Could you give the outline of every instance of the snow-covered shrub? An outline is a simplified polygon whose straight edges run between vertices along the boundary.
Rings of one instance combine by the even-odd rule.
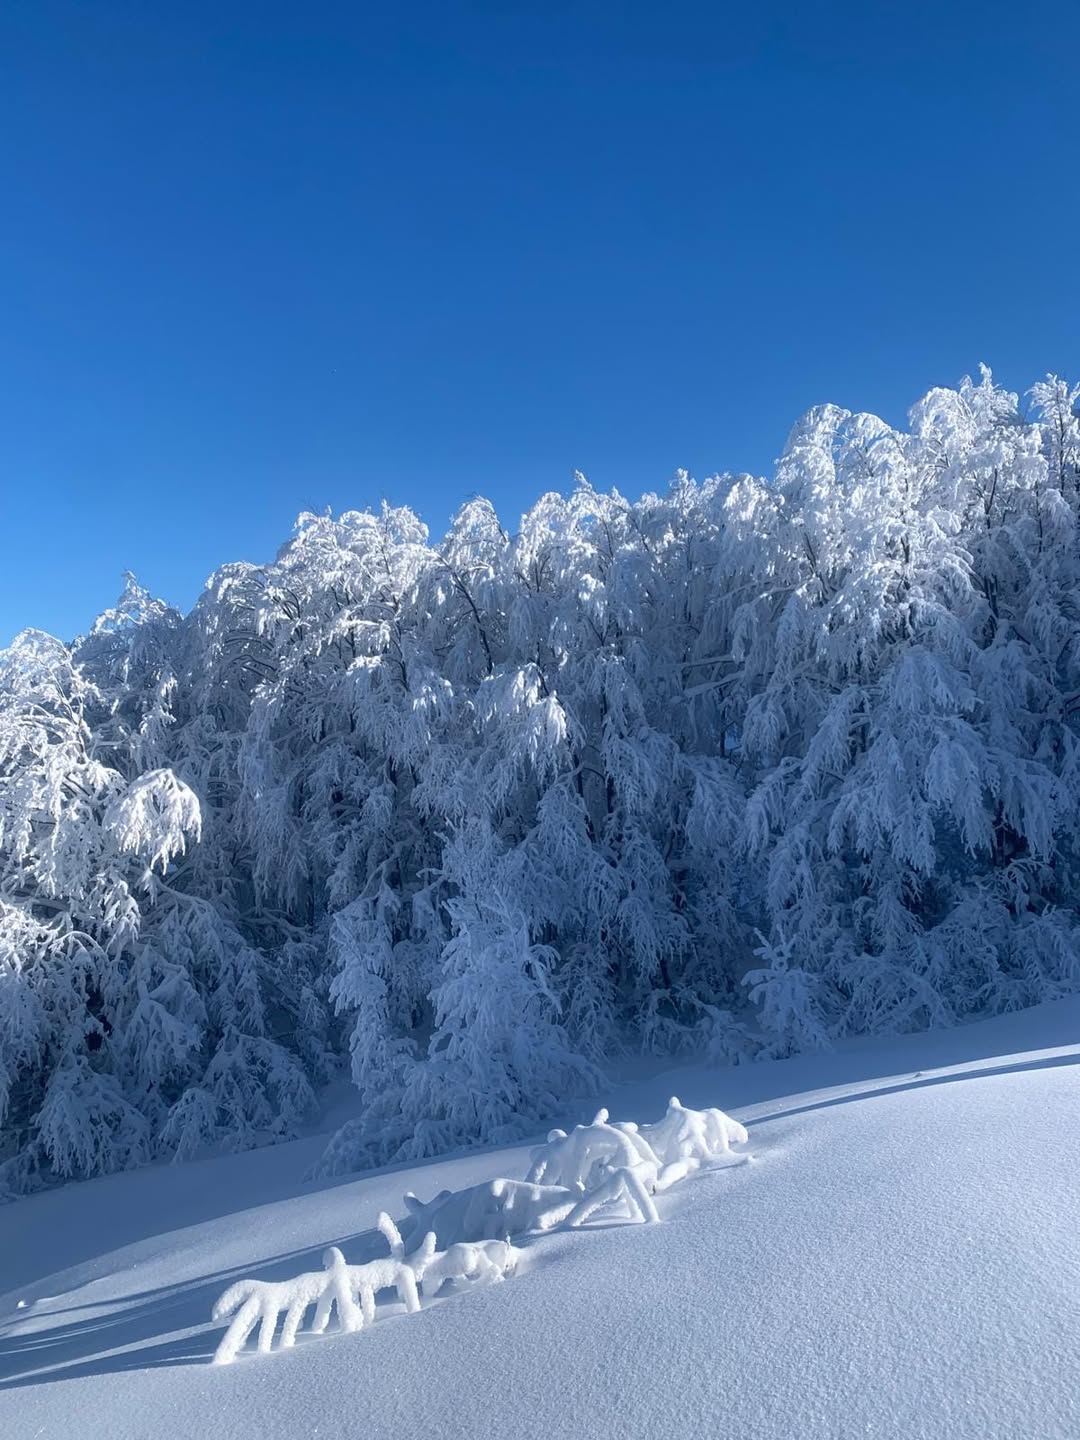
[[[429,1202],[423,1202],[410,1192],[403,1197],[406,1210],[403,1233],[407,1242],[433,1232],[443,1248],[458,1243],[470,1243],[488,1239],[507,1239],[560,1224],[581,1197],[583,1188],[537,1185],[513,1179],[497,1179],[454,1192],[442,1190]]]
[[[353,1296],[358,1298],[365,1323],[373,1323],[375,1318],[375,1297],[380,1290],[393,1289],[408,1313],[413,1313],[420,1308],[416,1285],[416,1275],[408,1261],[391,1256],[376,1259],[360,1265],[346,1265],[342,1271],[343,1281]]]
[[[439,1252],[434,1232],[428,1232],[418,1248],[408,1259],[425,1296],[434,1297],[446,1282],[467,1281],[471,1283],[485,1283],[501,1280],[515,1271],[520,1255],[509,1242],[504,1240],[486,1240],[472,1243],[458,1242]]]
[[[284,1282],[268,1282],[249,1279],[240,1281],[227,1289],[213,1306],[212,1319],[218,1321],[233,1317],[215,1352],[212,1363],[220,1365],[229,1363],[236,1358],[255,1326],[259,1324],[258,1350],[269,1354],[279,1315],[285,1314],[280,1344],[286,1348],[292,1346],[306,1310],[313,1305],[317,1306],[312,1328],[314,1333],[323,1333],[330,1315],[336,1309],[340,1329],[347,1333],[360,1329],[364,1318],[354,1301],[352,1278],[340,1249],[332,1247],[324,1253],[324,1271],[305,1273]]]
[[[633,1223],[657,1223],[659,1216],[647,1184],[639,1167],[613,1170],[588,1189],[562,1222],[569,1229],[579,1228],[600,1214],[623,1213]]]
[[[545,1232],[566,1224],[574,1228],[608,1207],[635,1221],[656,1220],[655,1210],[648,1198],[649,1186],[639,1171],[624,1168],[598,1175],[591,1187],[553,1185],[503,1178],[457,1192],[443,1192],[425,1204],[412,1195],[404,1196],[409,1214],[405,1222],[406,1239],[433,1233],[444,1247],[487,1240],[505,1240]]]
[[[590,1164],[588,1185],[580,1181],[568,1185],[502,1178],[456,1192],[442,1191],[426,1204],[410,1193],[403,1198],[409,1213],[404,1223],[406,1240],[433,1233],[444,1247],[490,1240],[504,1241],[530,1234],[543,1233],[563,1225],[576,1229],[603,1209],[640,1223],[657,1219],[649,1193],[656,1187],[658,1168],[655,1163],[650,1166],[638,1164],[613,1168]]]
[[[663,1165],[683,1161],[692,1161],[702,1164],[724,1158],[735,1144],[745,1145],[748,1141],[748,1132],[742,1124],[715,1107],[696,1111],[683,1105],[674,1095],[669,1101],[666,1115],[658,1122],[641,1126],[637,1132]]]
[[[745,1145],[749,1138],[745,1127],[719,1109],[710,1107],[699,1111],[683,1106],[677,1097],[671,1097],[666,1114],[660,1122],[642,1126],[637,1132],[641,1140],[650,1147],[661,1167],[654,1188],[664,1190],[696,1170],[729,1157],[733,1144]]]
[[[619,1170],[640,1170],[646,1183],[654,1186],[660,1167],[659,1158],[636,1127],[610,1125],[608,1110],[600,1109],[590,1125],[579,1125],[569,1134],[559,1129],[551,1131],[544,1145],[534,1150],[527,1178],[529,1182],[592,1190],[599,1181]]]
[[[292,1346],[307,1308],[316,1305],[312,1333],[322,1333],[335,1306],[341,1330],[351,1331],[376,1322],[378,1292],[393,1289],[408,1314],[421,1309],[420,1292],[430,1300],[450,1281],[478,1285],[502,1280],[516,1271],[521,1257],[510,1237],[539,1236],[559,1228],[577,1230],[596,1218],[622,1217],[632,1223],[658,1223],[659,1217],[651,1191],[668,1188],[707,1162],[728,1154],[732,1143],[747,1143],[746,1128],[717,1109],[689,1110],[673,1097],[663,1120],[645,1128],[627,1121],[611,1127],[606,1109],[599,1112],[592,1125],[576,1127],[573,1140],[559,1129],[536,1151],[530,1173],[578,1171],[571,1185],[501,1178],[455,1192],[444,1190],[426,1204],[409,1192],[404,1198],[408,1215],[402,1232],[387,1212],[378,1214],[376,1226],[387,1242],[389,1254],[357,1266],[348,1264],[337,1246],[324,1252],[324,1270],[279,1283],[244,1279],[229,1288],[213,1306],[213,1320],[232,1319],[213,1357],[217,1365],[233,1361],[257,1324],[261,1324],[257,1349],[269,1352],[280,1313],[285,1312],[281,1346]],[[609,1160],[635,1156],[631,1165],[612,1165]],[[653,1150],[644,1137],[651,1133],[658,1149]],[[407,1254],[406,1239],[419,1242]]]
[[[728,1156],[732,1144],[746,1144],[748,1137],[744,1127],[717,1109],[691,1110],[673,1096],[663,1119],[655,1124],[640,1126],[632,1122],[611,1123],[607,1109],[600,1109],[591,1125],[576,1127],[570,1134],[558,1129],[551,1131],[545,1144],[534,1151],[527,1179],[533,1183],[576,1188],[593,1200],[600,1194],[627,1194],[639,1218],[653,1218],[639,1199],[639,1189],[646,1195],[669,1187],[695,1170]],[[621,1176],[614,1189],[607,1182]]]

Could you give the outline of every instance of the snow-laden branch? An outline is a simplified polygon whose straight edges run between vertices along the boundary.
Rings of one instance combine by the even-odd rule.
[[[354,1331],[376,1322],[378,1294],[391,1291],[410,1314],[452,1282],[469,1287],[500,1281],[516,1273],[522,1255],[511,1240],[543,1236],[557,1229],[576,1230],[597,1219],[623,1218],[631,1223],[655,1223],[660,1219],[652,1194],[731,1154],[732,1144],[746,1144],[747,1131],[716,1108],[695,1112],[672,1098],[665,1118],[654,1126],[610,1125],[604,1109],[589,1126],[579,1126],[569,1135],[558,1129],[534,1153],[529,1179],[500,1178],[458,1191],[443,1191],[426,1204],[410,1193],[403,1198],[407,1212],[403,1233],[387,1213],[380,1212],[375,1226],[387,1243],[388,1256],[350,1265],[336,1246],[324,1252],[324,1269],[281,1282],[242,1280],[225,1291],[212,1310],[215,1322],[233,1317],[213,1357],[217,1365],[234,1360],[257,1324],[259,1352],[270,1351],[279,1316],[284,1315],[280,1346],[292,1346],[305,1312],[315,1305],[312,1334],[322,1334],[335,1309],[341,1331]],[[543,1183],[552,1174],[570,1183]],[[405,1249],[409,1239],[418,1241],[410,1253]]]
[[[198,841],[201,831],[201,812],[199,802],[193,791],[168,769],[162,769],[144,774],[134,781],[106,809],[103,821],[105,831],[113,837],[120,851],[132,854],[145,861],[149,868],[159,867],[163,872],[172,858],[182,853],[189,841]]]
[[[332,1246],[324,1255],[324,1270],[302,1274],[284,1282],[266,1282],[253,1279],[241,1280],[226,1290],[213,1307],[212,1319],[218,1321],[233,1317],[215,1352],[213,1364],[227,1364],[234,1359],[255,1327],[259,1325],[258,1349],[262,1354],[270,1351],[279,1315],[285,1314],[280,1343],[284,1349],[292,1346],[305,1313],[313,1304],[316,1308],[311,1333],[322,1334],[335,1308],[340,1329],[346,1332],[358,1330],[365,1319],[354,1301],[352,1279],[341,1251]]]

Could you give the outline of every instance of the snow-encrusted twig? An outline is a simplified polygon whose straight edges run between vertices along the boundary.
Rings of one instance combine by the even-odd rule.
[[[269,1282],[252,1279],[241,1280],[227,1289],[213,1306],[212,1317],[215,1322],[234,1316],[213,1357],[213,1364],[227,1364],[236,1357],[256,1325],[260,1324],[258,1348],[262,1354],[270,1351],[279,1315],[286,1312],[280,1344],[286,1348],[292,1346],[305,1311],[314,1303],[317,1307],[312,1326],[313,1333],[323,1333],[335,1305],[341,1330],[349,1333],[360,1329],[364,1319],[353,1300],[342,1253],[336,1246],[324,1252],[324,1271],[305,1273],[284,1282]]]
[[[391,1255],[358,1265],[345,1265],[346,1281],[352,1294],[359,1299],[365,1324],[375,1322],[375,1297],[380,1290],[393,1289],[409,1314],[420,1310],[414,1271],[408,1263]]]
[[[630,1220],[641,1223],[657,1223],[659,1216],[649,1191],[638,1171],[632,1168],[624,1168],[613,1172],[583,1196],[563,1222],[569,1230],[579,1228],[599,1213],[616,1205],[628,1209]]]
[[[558,1128],[550,1132],[546,1143],[533,1152],[533,1161],[527,1177],[530,1182],[570,1186],[581,1185],[588,1191],[605,1176],[619,1170],[643,1169],[649,1182],[654,1181],[660,1169],[658,1158],[636,1130],[620,1128],[609,1123],[609,1111],[601,1108],[590,1125],[576,1127],[569,1135]]]
[[[233,1360],[260,1321],[258,1350],[269,1352],[279,1315],[286,1312],[280,1345],[291,1346],[308,1306],[316,1306],[311,1332],[322,1334],[335,1307],[342,1331],[355,1331],[375,1321],[377,1293],[392,1288],[409,1314],[420,1310],[420,1287],[429,1299],[448,1281],[479,1283],[500,1280],[515,1271],[519,1257],[511,1237],[541,1235],[561,1227],[572,1231],[603,1215],[620,1215],[633,1223],[656,1223],[659,1219],[653,1195],[730,1154],[732,1146],[749,1140],[745,1127],[718,1109],[692,1110],[672,1096],[665,1116],[655,1124],[611,1123],[607,1109],[598,1111],[592,1123],[567,1132],[554,1129],[534,1152],[527,1180],[500,1178],[454,1192],[445,1189],[426,1204],[410,1193],[405,1195],[407,1238],[423,1237],[408,1255],[402,1233],[387,1212],[380,1213],[375,1224],[388,1243],[388,1256],[350,1266],[337,1246],[323,1253],[324,1269],[282,1282],[238,1281],[222,1295],[212,1311],[215,1321],[233,1317],[213,1359],[219,1365]]]
[[[442,1251],[437,1251],[435,1232],[427,1232],[419,1248],[407,1259],[426,1297],[435,1296],[446,1281],[461,1280],[478,1283],[502,1280],[516,1269],[520,1253],[506,1240],[490,1240],[454,1243]]]

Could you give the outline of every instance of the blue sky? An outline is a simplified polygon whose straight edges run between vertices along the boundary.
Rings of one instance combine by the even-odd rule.
[[[540,491],[568,486],[574,468],[632,495],[665,484],[673,470],[767,469],[799,412],[825,399],[899,420],[921,392],[989,362],[1006,383],[1022,389],[1048,370],[1080,375],[1076,67],[1080,6],[953,3],[488,3],[384,4],[6,0],[0,20],[0,144],[5,221],[0,230],[0,546],[0,644],[31,623],[69,638],[117,595],[123,569],[185,608],[217,563],[270,558],[301,510],[410,502],[437,532],[462,498],[487,493],[510,523]]]

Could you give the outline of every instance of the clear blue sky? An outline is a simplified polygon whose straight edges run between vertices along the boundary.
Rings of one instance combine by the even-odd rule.
[[[1080,375],[1080,65],[1080,6],[951,0],[722,3],[328,3],[5,0],[0,19],[0,287],[0,643],[30,623],[70,638],[118,593],[122,569],[186,608],[217,563],[271,557],[300,510],[411,502],[437,531],[467,494],[488,493],[510,523],[539,491],[567,486],[574,468],[630,494],[665,484],[673,470],[767,469],[799,412],[824,398],[900,421],[916,396],[987,361],[1007,384],[1023,389],[1047,370]]]

